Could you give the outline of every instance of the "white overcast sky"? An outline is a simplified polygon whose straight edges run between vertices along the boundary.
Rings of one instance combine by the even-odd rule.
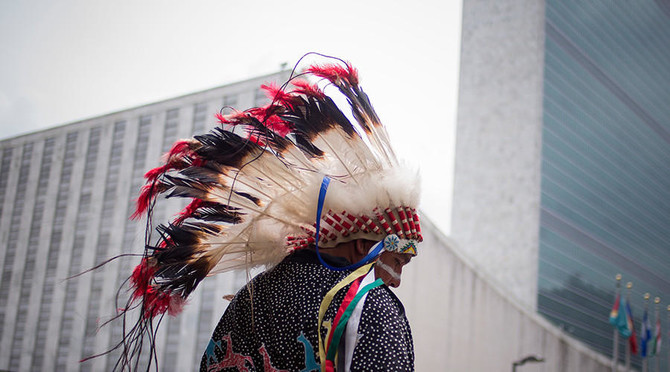
[[[423,211],[445,232],[449,233],[452,190],[453,155],[457,99],[462,0],[399,1],[391,0],[378,1],[354,0],[332,1],[209,0],[205,1],[130,0],[110,1],[84,0],[0,0],[0,139],[11,137],[241,80],[277,71],[283,62],[291,66],[306,52],[315,51],[347,59],[359,69],[362,85],[370,97],[383,122],[388,126],[395,146],[403,157],[420,166],[423,177]]]

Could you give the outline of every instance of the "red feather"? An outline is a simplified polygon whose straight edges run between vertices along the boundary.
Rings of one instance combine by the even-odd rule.
[[[145,173],[144,178],[148,180],[148,182],[152,182],[158,178],[160,176],[169,170],[169,164],[165,164],[165,165],[154,168],[150,170]]]
[[[183,309],[186,304],[186,300],[181,296],[175,294],[170,296],[170,301],[167,307],[168,314],[172,316],[175,316],[182,312]]]
[[[133,300],[142,298],[144,305],[144,310],[143,314],[144,318],[149,319],[166,312],[173,316],[179,314],[182,310],[185,304],[185,300],[178,294],[159,291],[156,287],[151,284],[153,277],[158,268],[150,265],[148,259],[144,258],[138,266],[134,270],[131,276],[131,288],[134,288],[132,295]]]
[[[261,85],[261,88],[265,90],[267,95],[269,99],[282,105],[287,107],[292,108],[301,103],[301,99],[297,96],[293,95],[290,93],[280,89],[275,83],[270,83]]]
[[[215,114],[215,116],[221,125],[222,124],[233,125],[237,125],[242,123],[248,118],[245,112],[234,110],[234,112],[230,114],[225,115],[220,113]]]
[[[165,189],[164,185],[157,181],[160,177],[171,170],[178,169],[183,169],[191,165],[198,165],[202,164],[202,159],[196,155],[193,149],[198,143],[193,140],[181,140],[174,143],[172,147],[164,156],[165,165],[154,168],[145,173],[144,178],[148,181],[142,188],[138,197],[136,209],[130,219],[136,219],[145,213],[154,197]]]
[[[351,85],[358,85],[358,73],[356,69],[348,63],[346,63],[345,67],[336,64],[316,65],[310,66],[307,70],[308,72],[320,77],[324,78],[337,85],[338,85],[341,80],[345,80]]]
[[[166,163],[170,163],[172,159],[176,158],[178,159],[182,159],[186,156],[190,156],[193,152],[191,147],[195,144],[193,140],[180,140],[175,142],[170,150],[165,154]]]
[[[249,140],[254,143],[261,147],[265,147],[266,144],[257,136],[255,135],[250,135]]]
[[[130,278],[131,286],[134,290],[132,296],[133,299],[141,298],[145,294],[149,291],[152,278],[158,267],[153,266],[149,266],[147,258],[143,258],[140,264],[136,266]]]
[[[225,115],[221,113],[216,113],[215,116],[217,120],[218,120],[220,124],[232,124],[228,117],[231,115]]]
[[[321,100],[325,98],[325,93],[315,84],[311,84],[307,81],[302,79],[296,79],[291,83],[297,88],[299,88],[292,91],[299,94],[303,94],[309,97],[314,97]]]
[[[143,186],[142,187],[140,193],[136,202],[136,208],[135,212],[131,215],[130,219],[137,219],[141,217],[149,208],[151,202],[157,195],[166,190],[166,185],[157,181],[154,181]]]
[[[190,204],[188,205],[182,210],[177,218],[174,222],[175,225],[181,225],[182,222],[187,218],[193,215],[193,214],[203,203],[202,199],[198,199],[194,198]]]
[[[151,319],[166,312],[172,316],[176,316],[182,311],[186,301],[180,295],[169,292],[157,292],[155,287],[149,287],[143,298],[144,302],[144,308],[143,317],[146,319]]]
[[[147,184],[142,187],[140,193],[136,202],[136,208],[135,212],[131,215],[130,219],[137,219],[141,217],[147,210],[151,201],[155,195],[154,195],[151,184]]]
[[[292,128],[290,124],[284,121],[277,116],[274,115],[267,118],[264,124],[269,129],[281,136],[284,137],[292,131]]]
[[[290,133],[293,129],[290,123],[286,122],[276,115],[274,114],[285,109],[281,106],[275,105],[270,105],[260,108],[253,108],[246,111],[247,115],[248,114],[260,122],[267,128],[271,130],[275,133],[283,137]]]
[[[182,140],[174,143],[170,151],[167,152],[164,156],[164,165],[152,169],[146,172],[144,176],[148,183],[152,182],[159,178],[160,176],[173,169],[182,169],[188,166],[190,162],[186,157],[195,157],[195,155],[191,148],[193,142],[189,140]]]

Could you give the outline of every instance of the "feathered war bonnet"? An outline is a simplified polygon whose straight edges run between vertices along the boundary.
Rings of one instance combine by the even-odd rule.
[[[157,227],[160,237],[159,244],[146,249],[145,256],[131,276],[132,298],[140,301],[143,318],[147,320],[166,312],[177,313],[186,298],[206,276],[232,269],[276,264],[293,250],[307,248],[315,243],[319,225],[318,246],[325,248],[356,239],[389,240],[386,249],[416,254],[416,243],[422,240],[417,209],[420,183],[416,172],[403,166],[396,158],[388,137],[367,96],[359,87],[357,72],[349,63],[343,63],[311,66],[282,86],[263,86],[272,101],[268,106],[217,116],[222,125],[203,135],[177,142],[164,157],[164,164],[145,175],[147,182],[139,196],[136,217],[150,211],[158,196],[191,198],[191,202],[171,223]],[[327,87],[335,85],[351,107],[353,123],[318,85],[304,78],[314,76]],[[324,198],[319,223],[315,223],[320,191],[325,175],[331,180]]]

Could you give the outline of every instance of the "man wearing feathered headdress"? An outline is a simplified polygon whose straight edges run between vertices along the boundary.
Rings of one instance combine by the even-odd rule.
[[[150,247],[130,279],[134,289],[130,301],[140,302],[142,317],[126,336],[121,366],[129,365],[144,335],[155,332],[151,319],[161,314],[178,312],[187,297],[206,276],[233,269],[263,265],[268,269],[245,285],[231,301],[202,357],[201,371],[413,370],[414,357],[411,331],[401,303],[388,287],[398,287],[403,266],[415,256],[422,237],[417,209],[419,189],[417,173],[404,167],[396,158],[387,135],[366,94],[359,88],[357,72],[348,63],[311,66],[281,87],[265,86],[273,102],[266,106],[218,117],[222,126],[205,135],[178,142],[166,156],[164,165],[146,173],[147,182],[138,200],[137,216],[151,210],[158,194],[191,198],[191,202],[173,222],[157,227],[162,239],[155,247]],[[350,119],[320,87],[300,78],[306,75],[316,76],[335,86],[348,101],[354,121]]]

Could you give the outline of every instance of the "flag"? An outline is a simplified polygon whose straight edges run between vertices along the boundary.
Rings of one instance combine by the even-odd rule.
[[[640,339],[641,337],[641,343],[640,347],[641,351],[640,353],[643,358],[647,356],[648,352],[648,344],[651,339],[651,326],[648,314],[648,310],[646,308],[643,316],[641,334]]]
[[[625,305],[626,315],[627,326],[630,331],[629,344],[630,350],[632,354],[637,354],[638,350],[637,349],[637,343],[636,334],[634,326],[634,322],[631,308],[630,307],[630,303],[626,301]]]
[[[657,355],[660,353],[661,343],[661,326],[660,319],[657,319],[656,323],[655,332],[655,336],[652,342],[650,350],[650,355],[652,356]]]
[[[617,294],[613,307],[610,313],[610,317],[609,319],[610,323],[616,327],[621,335],[625,338],[629,338],[631,331],[628,327],[628,323],[626,317],[625,310],[625,300],[621,299],[619,294]],[[624,306],[620,306],[623,302]]]

